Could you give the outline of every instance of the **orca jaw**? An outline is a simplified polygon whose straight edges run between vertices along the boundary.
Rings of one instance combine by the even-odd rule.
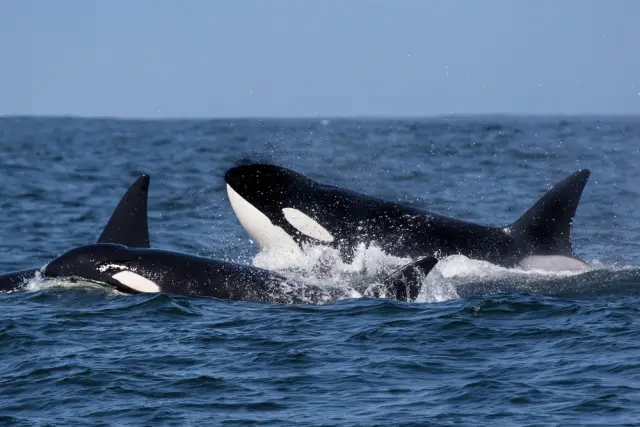
[[[249,202],[233,189],[231,185],[227,184],[226,189],[231,206],[239,221],[242,226],[260,249],[267,251],[283,251],[301,255],[301,249],[292,236],[285,231],[282,227],[276,226],[269,217]]]

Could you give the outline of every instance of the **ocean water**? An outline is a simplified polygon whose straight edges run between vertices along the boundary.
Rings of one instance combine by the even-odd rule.
[[[418,425],[511,426],[640,425],[640,159],[640,118],[478,116],[423,119],[176,120],[156,121],[69,118],[0,118],[0,174],[2,186],[0,225],[0,272],[41,266],[61,252],[96,240],[122,194],[140,173],[150,173],[149,220],[152,246],[252,264],[321,281],[328,286],[344,286],[406,262],[365,246],[349,264],[325,248],[310,248],[301,262],[259,252],[240,226],[227,200],[223,178],[225,169],[248,159],[274,162],[323,181],[461,219],[491,225],[505,225],[515,220],[554,184],[576,170],[588,167],[592,171],[573,225],[573,243],[576,253],[597,269],[582,275],[511,270],[457,256],[444,259],[424,282],[419,301],[413,303],[355,297],[320,305],[278,305],[161,294],[122,295],[97,285],[31,282],[25,291],[0,295],[0,425],[149,425],[212,425],[401,426]]]

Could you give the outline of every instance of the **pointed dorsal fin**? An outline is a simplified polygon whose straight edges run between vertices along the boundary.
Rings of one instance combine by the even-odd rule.
[[[573,256],[571,241],[571,227],[581,196],[590,174],[587,168],[573,173],[557,184],[542,197],[524,214],[508,228],[509,233],[517,239],[526,248],[527,254],[540,255],[562,255]]]
[[[150,248],[150,242],[148,228],[147,208],[148,192],[150,180],[150,175],[141,175],[129,188],[120,201],[99,238],[96,243],[115,243],[138,248]]]

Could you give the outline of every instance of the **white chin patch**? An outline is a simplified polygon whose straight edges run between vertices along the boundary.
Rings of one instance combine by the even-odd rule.
[[[330,233],[313,219],[297,209],[291,208],[283,208],[283,213],[286,220],[299,231],[304,234],[315,239],[326,242],[331,242],[335,239]]]
[[[113,275],[112,278],[118,281],[123,285],[132,289],[139,292],[148,293],[152,293],[161,292],[160,288],[157,284],[150,280],[131,271],[127,270],[123,270]]]
[[[557,255],[544,256],[538,255],[536,256],[530,256],[523,259],[519,265],[524,270],[562,271],[585,271],[591,268],[584,262],[574,258]]]
[[[274,250],[279,251],[283,250],[301,254],[301,250],[290,235],[286,233],[283,229],[273,224],[268,217],[238,194],[231,186],[227,184],[227,192],[231,206],[241,225],[261,249],[268,251]]]

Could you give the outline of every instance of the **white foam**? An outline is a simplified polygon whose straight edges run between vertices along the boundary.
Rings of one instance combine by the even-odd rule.
[[[262,251],[253,258],[253,265],[263,268],[278,271],[297,280],[303,280],[329,287],[343,288],[345,298],[371,297],[375,289],[380,289],[380,281],[387,274],[413,261],[411,258],[399,258],[387,254],[377,246],[360,244],[356,249],[352,261],[347,263],[343,261],[338,250],[320,245],[302,247],[301,255],[292,256],[286,253],[275,251]],[[530,290],[530,280],[547,281],[551,279],[574,276],[585,272],[572,270],[562,271],[552,271],[541,269],[506,268],[484,261],[470,259],[461,255],[453,255],[441,259],[434,269],[422,280],[422,286],[416,302],[437,302],[460,298],[458,291],[470,283],[493,282],[507,279],[513,289]],[[495,290],[492,283],[487,290],[487,294]],[[349,289],[355,290],[349,294]],[[482,285],[477,288],[482,290]]]
[[[412,262],[412,258],[400,258],[389,255],[375,245],[367,246],[361,243],[356,249],[352,262],[345,262],[337,249],[320,245],[304,246],[301,252],[303,256],[289,256],[285,253],[274,251],[263,251],[257,254],[253,261],[255,266],[280,272],[299,281],[308,281],[309,283],[320,284],[328,288],[341,289],[345,298],[372,297],[376,291],[381,291],[380,280],[384,277],[400,267]],[[418,299],[426,301],[443,300],[458,297],[451,294],[450,289],[442,290],[436,289],[440,286],[439,282],[431,282],[428,275],[425,282],[432,291]]]

